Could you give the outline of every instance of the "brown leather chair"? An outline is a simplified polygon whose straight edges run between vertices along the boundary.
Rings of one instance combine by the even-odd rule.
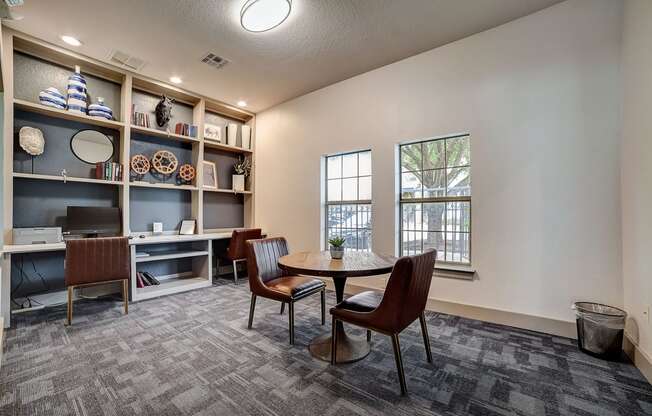
[[[262,233],[261,229],[246,229],[244,230],[233,230],[230,242],[226,255],[229,260],[232,261],[234,274],[234,281],[236,284],[238,280],[237,267],[237,262],[247,261],[247,252],[246,241],[253,239],[262,239]]]
[[[321,306],[322,326],[325,322],[325,285],[323,281],[313,278],[288,274],[278,267],[278,258],[288,254],[286,238],[278,237],[247,241],[249,282],[251,293],[251,299],[248,328],[251,329],[253,321],[256,300],[257,296],[282,302],[281,315],[286,302],[289,307],[289,324],[290,344],[294,345],[294,302],[317,293],[321,293]]]
[[[112,237],[108,238],[92,238],[68,240],[66,244],[65,267],[65,282],[68,294],[67,324],[71,325],[72,321],[74,288],[107,283],[121,281],[123,284],[122,288],[125,314],[128,314],[128,284],[130,276],[130,254],[128,241],[127,237]]]
[[[432,250],[419,255],[399,258],[393,269],[386,288],[384,294],[372,291],[366,291],[348,298],[337,305],[330,310],[333,320],[331,364],[336,364],[336,353],[337,331],[335,331],[337,321],[345,322],[390,336],[392,341],[402,395],[406,394],[407,390],[398,335],[414,321],[419,318],[428,362],[432,363],[432,356],[424,313],[436,257],[436,251]]]

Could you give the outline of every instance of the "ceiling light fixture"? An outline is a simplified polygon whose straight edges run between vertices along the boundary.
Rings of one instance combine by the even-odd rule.
[[[63,35],[62,37],[61,35],[61,40],[68,44],[72,46],[76,46],[77,47],[82,45],[82,42],[76,38],[72,36],[67,35]]]
[[[182,79],[179,77],[177,76],[173,76],[169,78],[170,82],[171,82],[175,84],[180,84],[182,83]]]
[[[243,100],[241,100],[237,102],[237,105],[240,107],[245,107],[247,106],[247,102]]]
[[[291,0],[247,0],[241,9],[240,18],[241,25],[248,31],[253,32],[264,32],[272,29],[278,26],[286,20],[291,11]]]

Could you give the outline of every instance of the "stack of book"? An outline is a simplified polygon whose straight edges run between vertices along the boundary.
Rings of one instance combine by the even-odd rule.
[[[150,124],[149,113],[137,112],[136,109],[135,105],[132,105],[132,124],[138,126],[143,127],[150,128]]]
[[[148,286],[159,285],[160,283],[151,273],[147,272],[137,272],[136,275],[136,280],[137,288],[143,288]]]
[[[113,181],[121,181],[123,177],[123,167],[121,164],[113,162],[100,162],[96,164],[95,175],[95,179]]]
[[[186,123],[177,123],[175,127],[175,134],[187,136],[192,137],[197,137],[197,126],[194,125],[190,125]]]

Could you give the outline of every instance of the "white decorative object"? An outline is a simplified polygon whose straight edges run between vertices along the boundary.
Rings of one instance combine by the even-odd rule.
[[[41,155],[44,151],[45,141],[42,131],[36,128],[25,126],[20,129],[19,134],[19,143],[22,149],[30,155],[35,156]]]
[[[182,235],[192,235],[195,233],[196,221],[194,220],[183,220],[180,229],[179,234]]]
[[[251,147],[251,127],[247,125],[243,125],[241,129],[242,143],[242,148],[246,149],[250,149]]]
[[[227,144],[230,146],[236,146],[237,142],[237,137],[238,125],[234,123],[230,123],[227,127]]]
[[[66,106],[66,100],[64,96],[56,87],[50,87],[45,90],[39,93],[39,101],[42,105],[59,109],[65,110]]]
[[[154,222],[153,225],[153,234],[162,234],[163,230],[163,223],[161,222]]]
[[[222,127],[217,125],[206,123],[204,125],[204,139],[208,141],[216,142],[220,143],[222,140]]]
[[[88,105],[88,115],[94,117],[107,118],[105,119],[112,120],[113,118],[112,109],[104,104],[104,97],[97,97],[97,103]]]
[[[239,175],[234,174],[232,177],[233,187],[233,191],[237,191],[236,192],[240,191],[241,192],[245,190],[245,175]]]
[[[69,77],[67,90],[68,98],[67,103],[68,111],[80,114],[87,114],[87,101],[88,103],[86,81],[84,77],[81,75],[79,66],[75,66],[75,73]]]

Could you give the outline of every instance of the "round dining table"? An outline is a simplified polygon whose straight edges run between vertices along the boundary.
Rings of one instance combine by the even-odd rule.
[[[328,251],[320,252],[299,252],[281,257],[278,261],[279,267],[288,273],[298,275],[303,275],[332,278],[334,284],[337,303],[343,302],[344,292],[347,278],[352,277],[364,277],[375,276],[390,273],[397,259],[393,256],[377,254],[372,252],[346,252],[341,260],[332,259]],[[367,356],[370,351],[370,342],[365,338],[349,336],[345,331],[342,323],[338,321],[336,329],[338,331],[337,338],[337,363],[347,363],[357,361]],[[312,340],[309,349],[313,356],[326,361],[330,361],[331,353],[331,331]]]

